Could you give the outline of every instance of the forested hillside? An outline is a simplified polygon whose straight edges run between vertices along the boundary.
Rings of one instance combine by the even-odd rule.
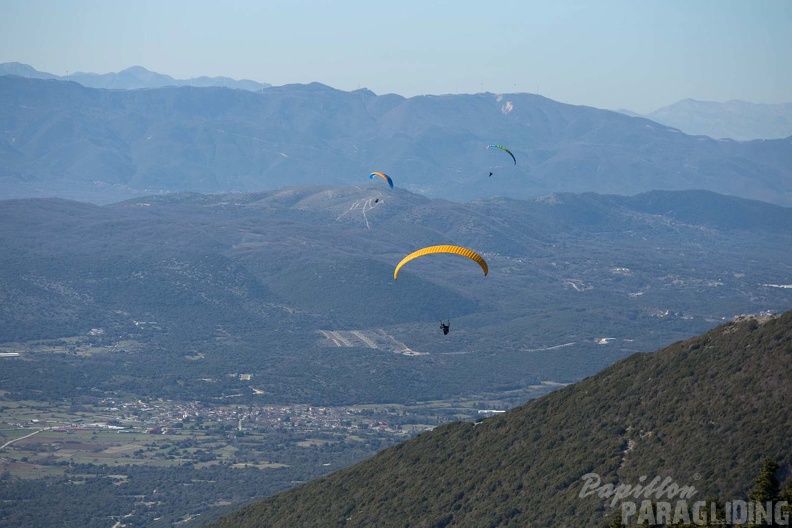
[[[745,499],[766,458],[779,462],[781,479],[788,477],[792,468],[790,403],[792,396],[792,311],[776,317],[748,318],[722,325],[700,336],[674,344],[656,352],[630,356],[598,374],[501,415],[475,423],[452,423],[389,449],[360,464],[250,506],[213,525],[218,528],[309,526],[599,526],[619,516],[618,502],[597,494],[583,494],[584,475],[597,474],[603,483],[638,484],[641,476],[669,478],[679,486],[694,486],[700,497],[716,497],[721,501]]]

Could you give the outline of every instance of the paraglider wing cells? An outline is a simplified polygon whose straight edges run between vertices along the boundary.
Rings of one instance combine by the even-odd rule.
[[[416,258],[426,255],[438,253],[448,253],[460,255],[470,259],[479,264],[483,271],[485,276],[488,274],[488,266],[485,260],[477,253],[469,249],[460,246],[448,245],[439,245],[422,248],[404,257],[394,270],[394,279],[397,280],[399,271],[403,265]]]

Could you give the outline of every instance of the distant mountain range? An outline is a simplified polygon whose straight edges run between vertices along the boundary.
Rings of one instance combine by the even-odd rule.
[[[638,117],[644,117],[665,125],[676,128],[687,134],[708,136],[715,139],[726,138],[744,141],[762,139],[780,139],[792,136],[792,103],[762,104],[735,100],[724,103],[686,99],[669,106],[661,108],[650,113],[641,115],[622,109],[625,114]]]
[[[640,114],[624,109],[619,112],[635,117],[644,117],[661,124],[676,128],[689,135],[705,135],[716,139],[727,138],[744,141],[760,139],[781,139],[792,136],[792,103],[765,104],[734,100],[725,103],[686,99],[646,114]],[[102,74],[78,72],[64,76],[41,72],[25,63],[0,63],[0,75],[14,75],[31,78],[64,80],[73,81],[90,88],[130,89],[155,88],[170,86],[223,87],[259,91],[272,85],[249,80],[237,80],[225,77],[201,77],[178,80],[168,75],[152,72],[141,66],[134,66],[118,72]]]
[[[203,193],[252,192],[299,184],[365,185],[372,170],[389,173],[397,187],[436,198],[464,201],[499,195],[525,199],[555,192],[597,192],[629,195],[654,190],[700,189],[792,206],[792,139],[744,142],[690,136],[652,121],[588,107],[567,105],[531,94],[492,94],[403,97],[392,95],[378,96],[367,90],[344,92],[318,84],[271,87],[255,92],[223,88],[169,87],[145,90],[112,90],[87,88],[76,83],[0,75],[0,198],[56,196],[101,204],[149,194],[190,191]],[[504,151],[485,147],[497,143],[508,147],[517,158],[516,166]]]
[[[140,66],[133,66],[121,71],[102,74],[78,72],[63,76],[59,76],[45,72],[41,72],[26,64],[12,62],[10,63],[0,63],[0,75],[14,75],[28,78],[47,79],[53,79],[76,82],[86,87],[92,88],[115,89],[134,89],[159,88],[168,86],[223,87],[253,91],[258,91],[271,85],[250,80],[237,80],[225,77],[208,77],[204,76],[188,79],[176,79],[171,76],[150,71]]]
[[[621,504],[630,501],[637,511],[645,498],[677,507],[681,499],[690,517],[695,501],[705,501],[708,522],[713,519],[709,504],[746,501],[766,457],[779,463],[779,481],[792,474],[792,420],[789,413],[792,388],[792,311],[781,316],[732,322],[650,354],[635,354],[591,377],[500,415],[474,423],[457,421],[385,450],[365,461],[243,509],[212,525],[216,528],[315,527],[477,526],[508,527],[541,526],[621,526]],[[627,496],[614,497],[614,487]],[[636,486],[656,491],[640,492]]]

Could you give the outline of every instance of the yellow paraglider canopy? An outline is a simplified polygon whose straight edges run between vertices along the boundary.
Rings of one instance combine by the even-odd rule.
[[[485,277],[488,273],[488,266],[485,260],[477,253],[469,249],[460,246],[448,245],[437,245],[424,248],[416,251],[404,257],[394,270],[394,279],[398,279],[398,274],[401,267],[408,262],[414,259],[425,255],[437,253],[449,253],[461,255],[478,263],[484,272]]]

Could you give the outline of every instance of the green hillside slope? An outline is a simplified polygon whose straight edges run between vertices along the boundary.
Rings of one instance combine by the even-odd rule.
[[[477,423],[451,423],[387,450],[364,462],[246,508],[216,523],[216,528],[237,527],[405,526],[601,526],[619,512],[608,500],[592,495],[581,497],[584,474],[597,473],[602,483],[637,484],[641,476],[670,478],[679,486],[695,486],[699,497],[718,496],[721,500],[744,499],[766,456],[779,461],[781,476],[788,476],[792,462],[792,311],[779,316],[735,321],[653,353],[634,354],[598,374],[503,414]]]

